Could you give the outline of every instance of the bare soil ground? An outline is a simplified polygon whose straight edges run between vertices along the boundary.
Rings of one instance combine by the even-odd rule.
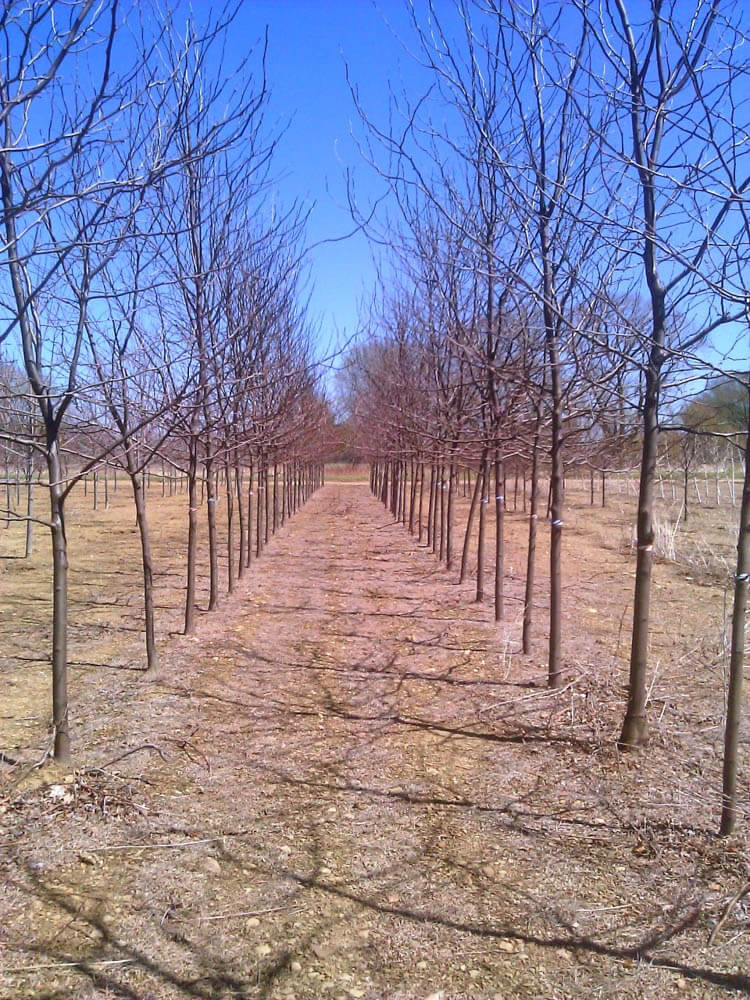
[[[750,878],[750,848],[746,835],[717,841],[726,604],[721,559],[732,556],[732,510],[704,511],[689,524],[698,539],[688,561],[658,566],[651,693],[652,743],[644,753],[622,756],[613,748],[623,711],[633,564],[630,546],[631,499],[621,494],[602,512],[571,492],[565,532],[566,688],[554,695],[544,688],[544,546],[540,548],[538,642],[532,658],[517,655],[525,529],[521,514],[508,516],[508,621],[496,627],[488,605],[472,604],[472,584],[460,585],[357,483],[333,483],[323,488],[279,534],[219,611],[203,617],[194,640],[173,634],[162,644],[163,676],[153,683],[133,673],[141,665],[137,554],[124,490],[94,516],[79,494],[71,512],[71,539],[83,528],[86,545],[73,550],[72,700],[77,771],[65,775],[49,764],[32,768],[46,748],[48,605],[44,544],[32,561],[0,559],[0,749],[16,764],[0,763],[0,996],[4,998],[129,998],[366,998],[695,998],[750,995],[750,899],[732,900]],[[185,498],[153,498],[162,629],[178,630]],[[9,530],[0,553],[16,555]]]

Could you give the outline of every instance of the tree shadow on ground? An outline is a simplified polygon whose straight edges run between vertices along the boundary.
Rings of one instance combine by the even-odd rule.
[[[333,907],[346,904],[346,924],[370,917],[380,925],[394,920],[425,929],[429,941],[434,931],[489,944],[505,941],[577,957],[589,955],[678,973],[687,979],[750,996],[750,978],[747,974],[711,968],[671,956],[665,948],[700,921],[701,908],[679,891],[661,921],[641,931],[634,944],[623,946],[580,932],[552,902],[524,892],[516,886],[492,885],[496,897],[515,918],[467,919],[436,906],[389,902],[379,882],[386,875],[392,882],[401,874],[397,868],[380,869],[366,878],[338,880],[323,874],[324,845],[321,831],[311,827],[307,837],[310,852],[304,872],[282,864],[259,866],[258,873],[275,879],[284,899],[278,909],[298,910],[309,917],[306,928],[278,927],[268,954],[258,958],[248,947],[242,957],[222,955],[221,940],[202,939],[207,924],[199,917],[174,912],[143,914],[148,927],[137,935],[142,945],[95,913],[87,913],[55,884],[36,874],[13,883],[37,909],[39,904],[56,911],[64,930],[75,922],[79,933],[79,945],[66,944],[63,932],[55,933],[47,943],[27,943],[22,949],[30,968],[50,966],[50,979],[68,976],[68,985],[41,986],[33,995],[40,1000],[61,1000],[71,995],[71,982],[80,989],[83,982],[121,1000],[143,1000],[154,989],[167,988],[169,995],[194,1000],[211,1000],[219,996],[270,998],[293,974],[292,961],[306,961],[344,919]],[[247,857],[223,846],[215,853],[225,871],[240,877],[247,867]],[[522,926],[540,913],[551,928],[546,934]],[[474,887],[489,880],[469,867]],[[622,925],[608,931],[615,939],[634,926]],[[24,978],[11,971],[7,983],[21,982]],[[354,955],[351,968],[362,964]],[[433,844],[440,840],[436,826]],[[426,857],[432,845],[423,848]],[[240,942],[242,930],[234,933]],[[220,919],[214,913],[207,920]]]

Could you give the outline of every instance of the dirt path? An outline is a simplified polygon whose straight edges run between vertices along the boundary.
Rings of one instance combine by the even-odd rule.
[[[540,671],[506,656],[512,632],[487,624],[487,617],[360,485],[331,485],[322,490],[278,536],[221,612],[204,618],[197,639],[171,641],[161,684],[138,683],[121,673],[94,680],[79,693],[83,763],[98,767],[131,750],[124,759],[51,788],[31,786],[6,809],[3,869],[9,887],[0,908],[0,995],[10,997],[184,998],[308,998],[641,997],[749,995],[750,981],[733,945],[706,947],[707,934],[744,869],[742,848],[719,851],[707,833],[659,817],[638,826],[644,799],[659,792],[597,738],[585,708],[596,686],[552,696],[532,682]]]

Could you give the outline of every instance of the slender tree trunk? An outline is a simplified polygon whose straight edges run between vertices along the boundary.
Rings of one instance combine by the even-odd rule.
[[[548,686],[554,689],[560,687],[563,679],[562,668],[562,544],[564,489],[564,473],[562,447],[562,405],[557,337],[554,333],[548,341],[552,402],[551,423],[551,459],[550,504],[551,531],[550,536],[550,605],[548,671]]]
[[[449,570],[453,568],[454,558],[454,544],[455,510],[454,496],[455,490],[455,479],[456,469],[452,460],[449,465],[447,508],[446,551],[446,566]]]
[[[399,483],[397,503],[397,520],[401,523],[406,524],[406,505],[407,483],[407,465],[405,461],[399,460],[398,464],[399,470]]]
[[[264,523],[264,499],[265,495],[263,477],[264,479],[265,469],[264,460],[260,459],[258,467],[257,480],[256,527],[256,557],[260,557],[263,551],[264,537],[263,525]]]
[[[68,665],[67,652],[68,604],[68,567],[67,544],[64,515],[64,497],[62,485],[62,472],[57,441],[53,438],[48,438],[47,461],[50,486],[50,524],[53,560],[53,620],[52,665],[54,756],[59,763],[66,765],[70,763],[71,753],[67,685]]]
[[[34,488],[33,475],[34,471],[33,450],[30,445],[28,450],[26,464],[27,487],[26,522],[25,545],[25,558],[30,558],[33,552],[33,544],[34,524],[33,520],[34,510]],[[30,435],[33,434],[33,424],[30,428]]]
[[[495,511],[496,533],[495,558],[495,590],[494,594],[495,614],[495,621],[501,621],[504,614],[504,522],[505,496],[500,488],[504,489],[504,478],[499,449],[496,449],[494,470],[495,474]]]
[[[468,570],[471,536],[476,509],[480,498],[481,480],[481,476],[477,475],[475,482],[467,520],[463,546],[459,582],[464,582]]]
[[[276,534],[279,522],[279,508],[278,485],[278,463],[274,460],[273,469],[273,510],[272,533]]]
[[[154,579],[154,572],[146,505],[142,482],[135,467],[129,469],[141,548],[144,602],[145,634],[147,661],[147,672],[153,675],[159,668],[155,637]]]
[[[414,460],[410,459],[410,466],[409,519],[408,529],[410,534],[413,535],[415,530],[416,510],[416,491],[417,485],[416,466]]]
[[[271,511],[271,486],[269,474],[269,467],[267,463],[264,463],[264,545],[268,544],[270,537]]]
[[[247,545],[247,527],[245,517],[245,511],[243,499],[243,492],[242,471],[239,458],[236,458],[234,465],[234,483],[236,492],[237,508],[239,528],[238,565],[238,577],[242,578],[244,574]]]
[[[289,463],[282,463],[282,470],[283,477],[282,481],[281,502],[281,524],[283,527],[286,522],[287,518],[291,516],[291,512],[289,483]]]
[[[535,562],[538,516],[539,482],[539,456],[541,421],[541,410],[537,409],[532,451],[532,461],[530,482],[528,544],[522,634],[522,645],[523,653],[528,655],[531,650],[531,642],[533,615],[533,606],[535,575]],[[524,485],[526,480],[524,471]]]
[[[435,484],[435,468],[434,463],[430,463],[430,470],[429,495],[427,525],[427,547],[434,549],[433,539],[434,529]]]
[[[439,559],[442,563],[445,557],[446,516],[446,498],[445,465],[442,461],[439,467],[440,527],[439,550]]]
[[[235,564],[234,541],[234,486],[230,472],[230,460],[227,452],[224,460],[225,498],[227,517],[227,593],[232,593],[235,586]]]
[[[481,480],[481,496],[479,508],[478,538],[477,547],[476,600],[479,604],[484,598],[484,568],[486,521],[486,511],[488,503],[488,494],[489,490],[488,473],[487,448],[483,452],[480,473],[477,480]]]
[[[208,610],[214,610],[220,603],[219,581],[219,564],[216,511],[217,499],[216,483],[213,458],[209,456],[204,462],[207,518],[210,575],[209,576],[209,597]],[[209,442],[207,447],[212,447]]]
[[[731,634],[730,667],[725,730],[720,835],[725,836],[731,834],[735,828],[739,812],[737,800],[737,786],[739,770],[740,727],[743,704],[743,686],[746,606],[750,576],[750,425],[746,434],[745,453],[745,469],[740,514]]]
[[[648,649],[654,530],[653,525],[654,487],[658,447],[658,407],[664,326],[663,297],[660,310],[656,311],[655,334],[649,366],[647,370],[643,416],[644,426],[637,522],[637,560],[627,709],[619,742],[620,748],[627,749],[645,745],[648,738],[648,730],[646,713]]]
[[[198,478],[197,441],[192,437],[189,446],[189,459],[187,476],[188,492],[188,520],[187,571],[184,634],[191,635],[195,632],[196,580],[197,562],[198,516]]]
[[[439,542],[440,514],[440,493],[441,489],[440,470],[440,465],[436,464],[434,470],[434,480],[431,484],[434,492],[434,497],[432,509],[432,553],[437,555]]]
[[[254,468],[252,460],[249,467],[248,479],[247,514],[247,541],[246,564],[249,569],[252,564],[254,545],[254,541],[253,537],[254,531],[253,506],[254,482]]]
[[[418,467],[419,475],[419,491],[418,514],[418,542],[421,543],[423,538],[423,508],[424,486],[424,463],[420,462]]]

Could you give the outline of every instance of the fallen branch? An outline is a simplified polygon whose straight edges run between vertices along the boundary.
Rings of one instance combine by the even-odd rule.
[[[100,772],[114,764],[134,754],[146,749],[153,750],[158,753],[162,761],[166,762],[166,757],[160,748],[154,744],[147,743],[131,749],[120,755],[108,761],[104,764],[83,769],[81,773],[87,774]]]
[[[243,911],[205,916],[201,915],[194,917],[181,918],[180,922],[218,921],[235,918],[259,916],[271,913],[280,912],[294,912],[305,908],[301,905],[292,905],[290,906],[277,906],[259,910]]]
[[[723,914],[715,926],[708,940],[708,947],[713,945],[720,931],[726,922],[732,910],[742,897],[750,891],[750,880],[748,880],[732,898],[726,906]]]
[[[109,845],[101,847],[93,847],[89,849],[91,853],[95,853],[130,850],[144,850],[177,849],[199,845],[223,842],[228,836],[240,836],[250,831],[242,831],[235,833],[227,834],[211,838],[156,844],[129,844]]]
[[[76,962],[53,963],[19,967],[6,969],[5,972],[16,974],[27,973],[44,970],[83,967],[102,967],[129,964],[137,961],[133,957],[128,959],[112,960],[101,960],[95,961],[83,960]]]

